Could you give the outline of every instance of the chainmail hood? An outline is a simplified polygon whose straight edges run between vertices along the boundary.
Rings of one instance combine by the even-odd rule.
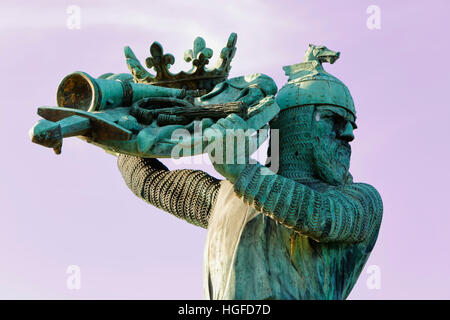
[[[312,175],[313,148],[312,125],[314,105],[306,106],[283,110],[278,114],[277,118],[272,121],[270,126],[271,130],[276,129],[279,133],[279,167],[278,174],[291,179],[296,180],[302,178],[305,174]],[[271,152],[269,148],[267,156],[271,156]],[[270,144],[272,145],[272,140]]]

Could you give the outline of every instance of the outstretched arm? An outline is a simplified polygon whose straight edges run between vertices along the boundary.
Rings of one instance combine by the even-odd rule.
[[[332,242],[336,241],[349,242],[357,242],[370,241],[377,235],[382,216],[382,201],[377,191],[372,186],[362,183],[346,185],[325,193],[318,192],[306,186],[272,172],[267,168],[258,163],[256,164],[247,164],[235,181],[234,188],[236,193],[257,210],[267,215],[288,227],[321,242]]]
[[[210,214],[215,202],[220,185],[220,180],[213,177],[202,171],[186,169],[169,171],[161,162],[156,159],[150,158],[143,158],[125,155],[119,155],[118,160],[118,166],[127,185],[138,197],[159,208],[191,223],[207,229]]]

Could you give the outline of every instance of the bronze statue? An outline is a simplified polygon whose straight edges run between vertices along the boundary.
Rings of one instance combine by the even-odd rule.
[[[193,70],[175,75],[168,72],[168,65],[175,63],[172,55],[163,54],[161,45],[154,43],[151,48],[152,57],[146,60],[147,66],[156,70],[156,77],[146,71],[128,47],[124,50],[132,76],[108,74],[97,80],[79,72],[58,91],[60,108],[39,108],[39,112],[44,118],[31,131],[32,140],[60,152],[63,137],[78,135],[118,156],[118,166],[128,187],[140,198],[188,222],[208,229],[204,258],[204,293],[206,299],[344,299],[348,296],[376,242],[383,211],[381,198],[375,188],[365,183],[354,183],[349,169],[353,131],[356,127],[356,111],[348,88],[339,80],[324,70],[321,63],[335,63],[340,54],[321,46],[310,45],[303,62],[283,68],[289,77],[288,83],[277,92],[275,84],[268,76],[259,74],[226,80],[235,51],[236,35],[232,33],[216,67],[211,70],[205,68],[213,54],[200,37],[195,40],[194,49],[185,53],[185,60],[193,63]],[[202,124],[203,137],[183,142],[194,155],[208,150],[215,169],[227,179],[220,180],[200,170],[169,170],[156,158],[173,156],[173,150],[179,141],[172,136],[178,128],[192,132],[195,122]],[[232,159],[218,162],[217,149],[204,148],[215,142],[226,150],[231,146],[223,143],[229,132],[261,129],[270,123],[272,145],[265,165],[252,161],[250,148],[233,148]],[[113,84],[100,84],[104,79],[115,80]],[[279,161],[278,170],[273,170],[270,164]],[[251,139],[248,135],[244,138],[248,147]],[[200,151],[188,143],[200,144]]]

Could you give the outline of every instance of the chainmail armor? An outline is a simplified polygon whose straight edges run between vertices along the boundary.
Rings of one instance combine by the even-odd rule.
[[[250,204],[257,210],[299,233],[310,237],[320,242],[345,242],[352,243],[368,241],[372,241],[377,234],[381,223],[382,207],[382,201],[377,191],[370,185],[359,183],[332,188],[323,193],[314,190],[298,182],[273,173],[269,174],[269,169],[259,164],[247,164],[234,185],[234,190],[245,202]],[[274,201],[274,189],[280,192],[279,197]],[[261,173],[264,169],[266,174]]]
[[[278,116],[270,125],[271,129],[279,129],[279,154],[280,158],[278,174],[293,180],[298,180],[299,168],[299,162],[311,163],[313,161],[312,156],[312,152],[314,143],[311,131],[314,109],[314,105],[305,106],[286,109],[281,111]],[[268,155],[270,158],[270,150],[268,150]]]
[[[133,193],[143,200],[192,224],[206,228],[208,227],[208,221],[217,196],[221,181],[213,177],[202,171],[187,169],[170,171],[161,162],[156,159],[150,158],[143,158],[121,154],[118,158],[118,166],[127,185]]]

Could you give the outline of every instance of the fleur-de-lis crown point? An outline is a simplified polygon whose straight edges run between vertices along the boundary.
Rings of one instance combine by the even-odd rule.
[[[175,57],[171,54],[164,54],[162,45],[158,42],[154,41],[150,47],[150,57],[146,58],[145,65],[156,72],[155,76],[144,69],[132,51],[129,47],[125,47],[125,55],[127,59],[127,64],[134,78],[135,82],[176,88],[197,89],[211,90],[218,83],[227,79],[229,72],[231,68],[230,64],[236,50],[235,46],[237,38],[237,34],[233,33],[229,36],[226,47],[221,50],[219,59],[215,67],[209,70],[205,66],[209,64],[209,60],[213,55],[213,50],[207,47],[204,39],[200,37],[195,38],[193,44],[193,48],[184,52],[184,60],[192,64],[191,69],[186,72],[182,71],[177,74],[172,74],[169,70],[170,66],[175,63]]]

